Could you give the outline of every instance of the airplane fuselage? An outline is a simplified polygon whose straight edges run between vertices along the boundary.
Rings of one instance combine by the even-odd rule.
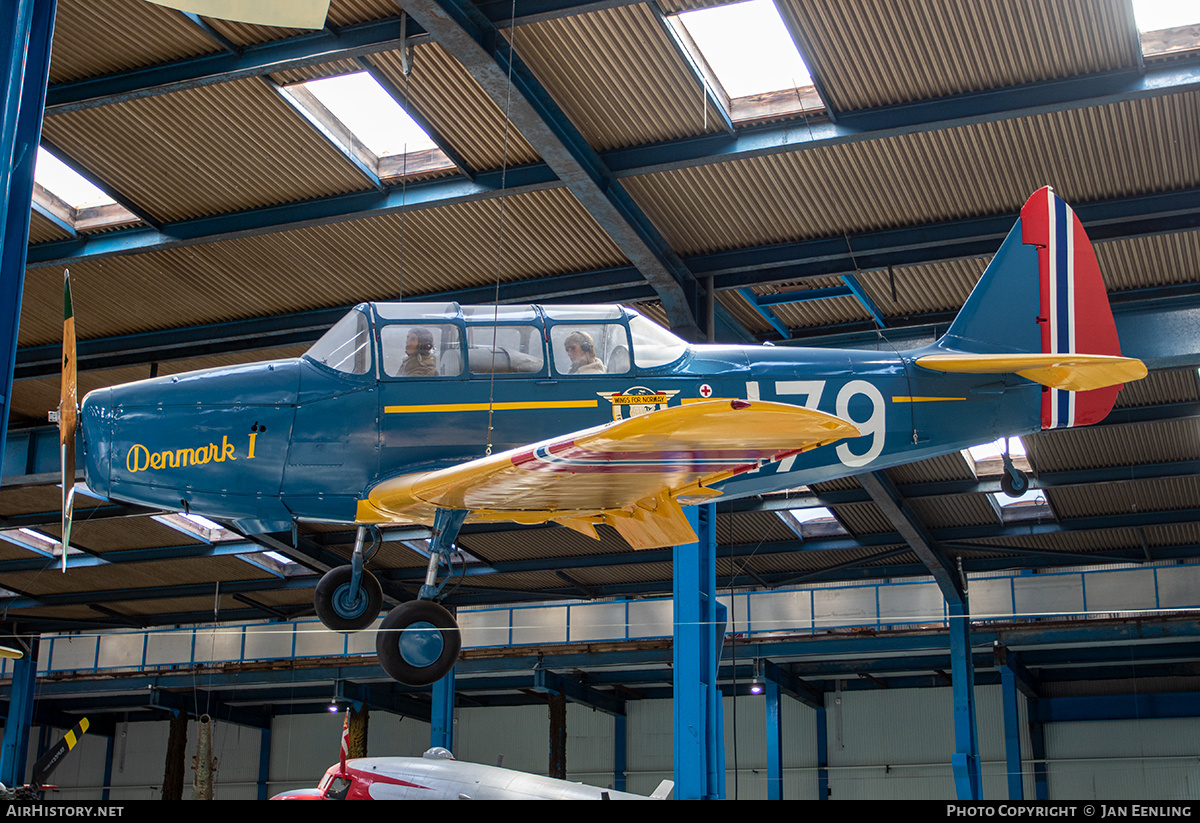
[[[445,750],[434,748],[421,757],[378,757],[347,760],[344,770],[340,764],[330,767],[315,790],[301,790],[279,796],[274,799],[413,800],[635,800],[664,799],[674,784],[668,781],[661,783],[653,798],[499,767],[454,760]]]
[[[990,378],[928,371],[911,362],[922,353],[759,346],[685,345],[661,329],[647,337],[644,318],[620,307],[507,307],[498,321],[488,309],[465,313],[454,304],[361,305],[346,316],[357,323],[347,346],[321,342],[305,357],[156,378],[90,393],[81,410],[87,483],[94,491],[112,498],[233,521],[247,531],[282,531],[294,519],[348,523],[356,520],[356,505],[374,484],[397,475],[442,468],[500,451],[662,408],[720,397],[776,401],[823,411],[854,422],[863,435],[769,464],[718,486],[729,497],[770,492],[947,453],[1007,434],[1038,431],[1037,385],[1012,375]],[[425,361],[428,369],[414,369],[397,342],[416,328],[433,329],[441,344]],[[579,368],[563,355],[563,341],[578,330],[597,340],[596,366]],[[738,431],[729,431],[730,448],[737,448]]]

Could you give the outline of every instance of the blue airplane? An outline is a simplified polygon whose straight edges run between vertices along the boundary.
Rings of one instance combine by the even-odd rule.
[[[1141,361],[1123,357],[1094,251],[1073,211],[1046,187],[1034,194],[947,333],[933,345],[904,352],[690,344],[623,306],[482,306],[417,302],[359,304],[299,358],[193,372],[93,391],[78,410],[87,486],[100,496],[223,520],[248,533],[288,530],[295,521],[358,525],[352,563],[329,571],[316,587],[315,610],[327,628],[349,632],[370,626],[382,608],[380,584],[364,566],[373,532],[380,524],[423,524],[433,528],[428,570],[418,599],[392,608],[377,634],[378,660],[391,677],[421,686],[445,676],[457,658],[461,640],[455,619],[439,602],[459,530],[466,522],[556,523],[594,538],[601,523],[616,529],[634,550],[695,542],[682,506],[777,491],[945,454],[1000,437],[1097,422],[1107,415],[1122,384],[1147,374]],[[75,435],[74,340],[68,278],[61,425],[64,473],[64,545],[69,542]],[[1008,461],[1004,489],[1019,492],[1027,481]]]

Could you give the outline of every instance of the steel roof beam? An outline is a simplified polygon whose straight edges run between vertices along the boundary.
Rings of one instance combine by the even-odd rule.
[[[210,217],[164,224],[161,229],[141,228],[113,231],[74,240],[38,244],[29,248],[29,267],[58,266],[82,260],[175,248],[378,216],[561,187],[562,183],[548,166],[538,165],[510,169],[503,175],[497,171],[477,174],[474,181],[461,177],[390,187],[381,192],[372,190]]]
[[[1200,59],[1193,58],[1132,70],[1100,73],[849,112],[837,112],[837,123],[814,120],[801,129],[794,120],[781,125],[740,130],[733,140],[723,135],[689,138],[667,143],[610,152],[604,157],[616,177],[674,170],[730,160],[793,152],[807,149],[952,128],[1194,91],[1200,88]]]
[[[468,72],[557,175],[659,295],[673,329],[690,340],[703,340],[696,318],[698,309],[695,279],[646,216],[512,48],[502,32],[468,0],[405,0],[404,10],[434,37]]]
[[[244,48],[240,54],[227,51],[101,77],[57,84],[48,88],[46,115],[75,111],[289,70],[401,48],[404,44],[399,16],[393,18],[345,28],[335,34],[326,30]],[[409,37],[417,33],[410,24]]]
[[[222,52],[85,80],[56,84],[48,89],[47,114],[89,108],[176,91],[373,54],[402,47],[401,16],[348,27],[336,31],[328,30],[240,48],[223,37],[214,37],[214,30],[206,26],[205,33]],[[583,3],[572,0],[523,0],[515,5],[517,25],[634,4],[634,0],[605,0]],[[484,15],[494,23],[507,25],[514,9],[512,0],[497,0],[479,5]],[[410,21],[407,33],[409,39],[423,35],[424,31]],[[185,15],[194,25],[198,22],[190,15]]]
[[[964,582],[950,561],[937,545],[924,525],[889,478],[881,471],[864,473],[857,476],[861,484],[884,515],[922,561],[936,581],[947,603],[959,603],[965,608],[967,600]]]

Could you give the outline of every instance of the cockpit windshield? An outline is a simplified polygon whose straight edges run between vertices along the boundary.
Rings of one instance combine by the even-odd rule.
[[[334,370],[348,374],[361,375],[370,372],[372,366],[370,325],[366,313],[357,307],[345,316],[318,340],[306,353],[308,357]]]
[[[687,343],[669,331],[641,315],[633,314],[630,318],[629,324],[632,335],[635,363],[640,368],[649,368],[665,365],[679,359],[687,350]]]

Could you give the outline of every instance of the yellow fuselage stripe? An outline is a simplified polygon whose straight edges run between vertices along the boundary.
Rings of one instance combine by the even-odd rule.
[[[472,411],[503,410],[563,409],[580,408],[596,408],[599,400],[575,400],[573,401],[546,401],[542,402],[532,401],[484,403],[442,404],[394,406],[385,406],[384,413],[426,413]]]
[[[925,396],[892,396],[892,402],[897,403],[937,402],[942,401],[965,401],[966,397],[947,397]]]

